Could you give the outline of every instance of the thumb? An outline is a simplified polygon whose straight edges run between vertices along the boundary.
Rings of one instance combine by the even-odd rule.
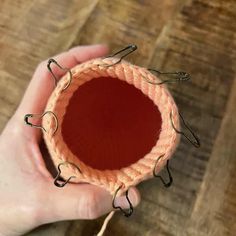
[[[59,188],[53,185],[47,189],[50,189],[43,200],[42,205],[39,216],[40,218],[39,220],[41,224],[49,223],[57,221],[67,220],[82,219],[95,219],[113,210],[112,203],[113,196],[105,190],[97,186],[89,184],[68,184],[63,188]],[[135,187],[130,187],[128,196],[130,201],[134,207],[138,205],[140,201],[140,195],[138,191]],[[125,196],[120,196],[115,199],[115,205],[125,209],[129,208],[129,204]]]

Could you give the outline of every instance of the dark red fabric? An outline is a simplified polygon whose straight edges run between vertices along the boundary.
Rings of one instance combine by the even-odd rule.
[[[82,161],[86,164],[94,168],[102,170],[107,169],[118,169],[128,166],[141,158],[150,151],[158,139],[161,127],[161,117],[159,111],[152,101],[139,90],[125,82],[114,78],[97,78],[90,81],[79,87],[70,100],[62,125],[62,133],[64,140],[73,153]]]

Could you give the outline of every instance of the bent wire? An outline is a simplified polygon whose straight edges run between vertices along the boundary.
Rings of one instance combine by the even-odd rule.
[[[71,83],[73,76],[71,70],[69,68],[63,67],[54,59],[52,58],[48,60],[47,67],[52,76],[53,80],[54,78],[54,83],[56,87],[58,80],[59,82],[59,79],[52,70],[51,65],[52,63],[56,65],[59,68],[64,71],[68,72],[69,74],[69,80],[68,82],[63,89],[64,90],[68,88]]]
[[[128,196],[128,189],[125,193],[126,198],[129,204],[129,209],[127,210],[125,210],[119,206],[116,206],[115,203],[115,199],[119,190],[120,190],[122,186],[120,186],[115,192],[114,197],[113,195],[112,205],[114,209],[118,209],[122,212],[124,216],[129,217],[132,215],[133,211],[133,206]]]
[[[30,120],[28,119],[36,117],[40,118],[43,118],[45,115],[50,114],[52,115],[54,119],[56,124],[54,129],[52,133],[52,135],[54,135],[58,128],[58,121],[57,117],[54,112],[50,111],[47,111],[42,114],[27,114],[24,116],[24,120],[25,124],[30,126],[31,127],[42,129],[45,132],[47,132],[45,128],[43,126],[39,125],[32,124],[32,123],[28,121]]]
[[[187,81],[191,79],[190,74],[187,74],[189,73],[183,71],[171,72],[162,72],[155,69],[148,69],[149,71],[154,72],[160,75],[161,76],[172,76],[176,77],[171,79],[165,80],[160,81],[162,82],[157,82],[157,81],[155,82],[150,80],[146,78],[144,79],[149,83],[150,83],[154,85],[159,85],[169,83],[175,83],[183,81]]]
[[[191,126],[188,126],[183,117],[179,112],[179,117],[180,117],[183,123],[184,127],[186,127],[186,128],[190,133],[193,136],[194,140],[193,140],[187,135],[186,134],[186,133],[177,129],[176,128],[173,123],[172,116],[172,112],[170,113],[170,117],[171,123],[173,128],[176,132],[177,133],[185,137],[194,147],[199,148],[201,146],[200,141],[200,139],[198,137],[193,131],[190,127]]]
[[[54,180],[54,185],[61,188],[62,187],[64,187],[72,178],[76,178],[76,176],[70,176],[66,181],[60,180],[61,178],[61,168],[59,168],[63,165],[69,164],[75,166],[80,173],[82,173],[79,167],[73,163],[71,162],[65,161],[67,162],[60,163],[57,168],[58,168],[58,172]],[[57,181],[62,181],[62,183],[61,183]]]
[[[153,176],[157,178],[161,178],[160,179],[164,186],[165,187],[167,188],[171,186],[173,182],[173,180],[169,167],[169,160],[167,160],[166,167],[167,172],[168,174],[168,178],[169,178],[168,182],[165,181],[162,176],[157,174],[156,172],[156,168],[158,161],[166,154],[162,154],[164,155],[159,156],[156,161],[155,164],[153,171]]]
[[[131,44],[115,53],[106,57],[105,58],[105,59],[108,58],[114,57],[120,54],[124,53],[125,54],[121,56],[116,62],[111,64],[106,64],[102,66],[110,67],[115,65],[121,62],[123,58],[124,58],[136,50],[137,50],[137,46],[133,44]]]

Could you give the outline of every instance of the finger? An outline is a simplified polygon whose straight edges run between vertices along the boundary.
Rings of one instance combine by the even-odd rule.
[[[66,220],[81,219],[95,219],[113,210],[112,205],[112,201],[113,197],[110,193],[99,187],[93,185],[87,184],[81,184],[77,185],[73,184],[67,184],[64,188],[60,188],[54,187],[49,193],[50,196],[47,196],[46,203],[44,203],[43,212],[40,214],[42,218],[42,223],[48,223],[56,221]],[[138,191],[135,187],[131,187],[129,191],[129,198],[133,206],[137,206],[140,201],[140,195]],[[118,204],[124,209],[130,207],[124,195],[116,198],[115,202],[116,206]]]
[[[46,105],[48,99],[54,88],[54,82],[52,78],[50,73],[47,68],[47,60],[39,64],[36,70],[30,83],[29,84],[24,96],[16,112],[15,117],[19,118],[21,122],[25,114],[29,113],[36,114],[42,114]],[[104,45],[93,45],[89,46],[80,46],[73,48],[68,51],[52,57],[63,67],[71,68],[80,63],[88,60],[94,58],[103,56],[108,53],[108,47]],[[52,68],[54,73],[57,77],[61,77],[66,72],[56,67]],[[39,131],[35,129],[36,132]]]

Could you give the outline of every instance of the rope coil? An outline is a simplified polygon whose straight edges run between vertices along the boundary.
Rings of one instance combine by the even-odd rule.
[[[108,67],[99,65],[110,64],[117,62],[117,58],[110,57],[105,59],[101,58],[88,61],[71,69],[73,76],[70,86],[66,90],[64,89],[68,82],[67,76],[62,77],[51,96],[45,109],[51,111],[57,115],[58,123],[58,130],[53,136],[44,132],[44,138],[52,158],[56,167],[62,162],[66,161],[71,162],[80,167],[82,174],[78,175],[75,167],[71,165],[64,169],[62,176],[65,180],[73,176],[77,177],[70,180],[72,182],[78,182],[83,181],[100,186],[112,193],[122,184],[124,185],[126,190],[131,186],[135,185],[147,178],[152,178],[153,167],[157,157],[161,153],[165,153],[164,159],[167,160],[171,157],[179,141],[179,137],[173,128],[169,118],[171,112],[172,114],[172,122],[179,131],[179,116],[177,107],[172,97],[165,86],[154,86],[143,79],[143,75],[150,80],[157,80],[159,79],[146,69],[131,64],[125,61],[120,62]],[[79,86],[94,78],[100,77],[110,77],[119,79],[125,81],[130,84],[141,90],[144,94],[150,98],[160,111],[162,120],[162,126],[159,137],[156,144],[152,149],[150,153],[146,154],[143,158],[130,166],[115,171],[111,170],[103,171],[92,168],[86,165],[75,156],[63,140],[61,132],[61,125],[70,99]],[[43,127],[50,128],[53,122],[52,117],[46,116],[42,118]],[[158,163],[161,170],[165,162]],[[134,170],[139,170],[139,174],[133,174]]]

